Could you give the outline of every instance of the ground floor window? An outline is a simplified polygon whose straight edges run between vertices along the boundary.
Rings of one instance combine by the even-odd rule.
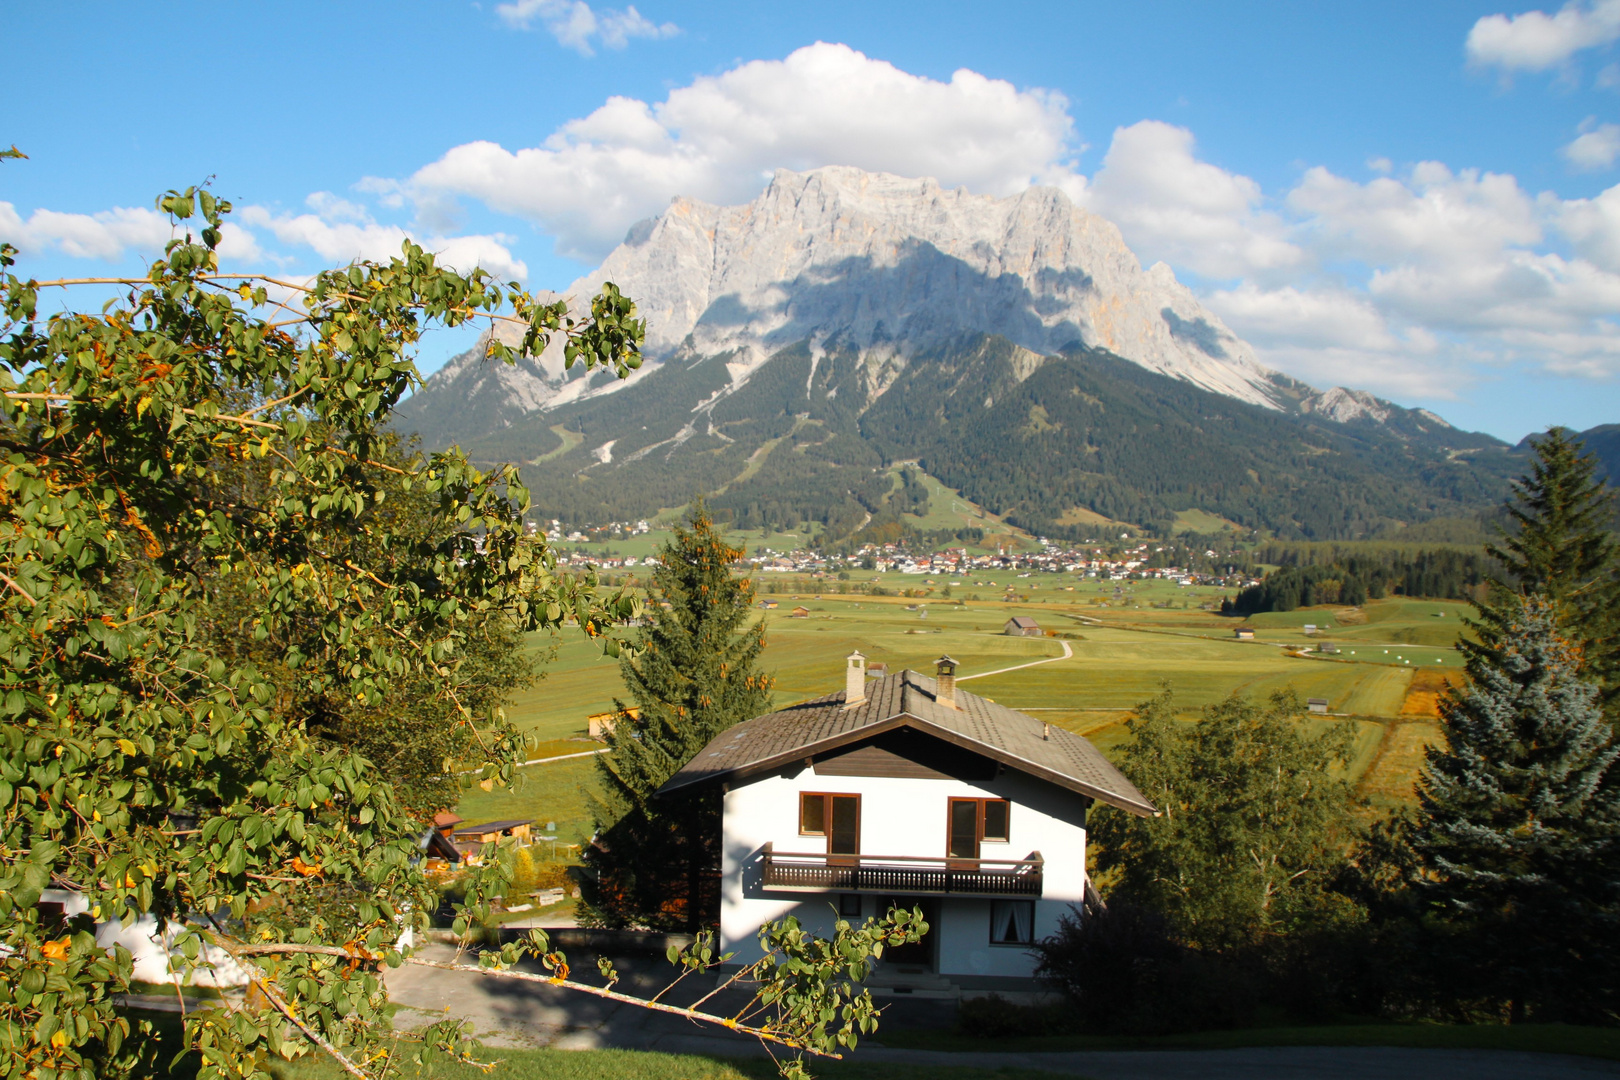
[[[991,903],[990,943],[1000,945],[1033,945],[1033,901],[1011,900],[996,900]]]
[[[840,917],[851,918],[859,918],[863,912],[862,896],[858,894],[846,894],[839,895],[838,909]]]

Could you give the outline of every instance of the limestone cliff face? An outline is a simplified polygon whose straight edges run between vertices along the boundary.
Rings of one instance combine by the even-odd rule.
[[[880,396],[914,355],[972,333],[998,334],[1040,358],[1075,343],[1099,347],[1151,370],[1250,403],[1291,412],[1308,409],[1319,396],[1311,387],[1261,366],[1250,348],[1200,303],[1163,262],[1144,270],[1113,224],[1076,206],[1058,189],[1037,187],[1005,199],[944,189],[935,181],[830,166],[803,174],[779,170],[759,197],[745,205],[724,208],[678,197],[661,216],[637,224],[597,270],[576,282],[563,294],[584,305],[604,280],[615,282],[649,322],[644,375],[669,359],[726,365],[728,395],[780,348],[808,341],[813,355],[835,347],[860,353],[868,399]],[[495,431],[537,411],[620,390],[625,382],[563,370],[560,342],[511,368],[484,363],[479,348],[449,362],[403,410],[426,433]],[[1374,417],[1386,403],[1363,395],[1324,402],[1318,411]]]
[[[1251,349],[1200,304],[1163,263],[1144,271],[1113,224],[1077,207],[1057,189],[1036,187],[1006,199],[941,188],[937,182],[831,166],[808,173],[778,172],[760,197],[747,205],[723,208],[678,198],[661,217],[638,225],[598,271],[574,284],[580,296],[609,279],[634,298],[649,322],[649,354],[663,358],[679,348],[695,356],[727,356],[735,371],[746,372],[776,349],[803,340],[850,346],[884,359],[907,355],[969,332],[996,333],[1033,352],[1049,354],[1075,342],[1107,349],[1146,367],[1240,399],[1274,407],[1281,403],[1275,375],[1255,362]]]

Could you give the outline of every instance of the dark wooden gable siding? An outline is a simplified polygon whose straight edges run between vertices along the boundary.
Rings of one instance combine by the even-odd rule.
[[[874,776],[927,779],[954,779],[972,782],[988,781],[996,776],[997,766],[991,759],[914,730],[903,728],[882,734],[856,745],[815,759],[813,768],[817,775],[840,776]]]

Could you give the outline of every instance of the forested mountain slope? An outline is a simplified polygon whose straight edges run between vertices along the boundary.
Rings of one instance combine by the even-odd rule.
[[[911,460],[970,499],[1031,531],[1053,536],[1085,536],[1096,516],[1166,529],[1179,511],[1196,509],[1289,538],[1347,539],[1373,535],[1403,523],[1470,513],[1499,501],[1519,458],[1499,441],[1432,423],[1421,413],[1350,423],[1251,405],[1151,371],[1102,351],[1076,348],[1045,358],[998,337],[974,335],[916,356],[873,401],[868,370],[854,351],[819,351],[805,341],[781,350],[754,371],[746,384],[725,395],[723,363],[673,362],[619,392],[553,409],[468,445],[482,459],[520,461],[541,515],[575,522],[639,517],[706,492],[716,510],[748,528],[822,522],[833,537],[848,535],[887,509],[899,488],[887,465]]]

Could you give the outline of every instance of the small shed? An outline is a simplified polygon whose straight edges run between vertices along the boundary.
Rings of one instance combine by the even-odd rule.
[[[1254,630],[1249,628],[1236,628],[1234,631],[1234,637],[1239,640],[1253,640],[1255,636]]]
[[[1317,647],[1318,652],[1324,654],[1337,654],[1339,650],[1338,646],[1334,643],[1330,642],[1322,642]]]
[[[1035,619],[1028,616],[1013,616],[1004,623],[1003,633],[1008,636],[1042,637],[1042,631]]]
[[[587,733],[589,738],[599,741],[605,741],[611,735],[619,715],[615,710],[594,714],[590,714],[587,718]],[[632,719],[640,719],[640,706],[632,706],[623,711]]]
[[[874,678],[881,679],[887,677],[887,666],[885,662],[873,662],[867,664],[866,671],[868,678]]]
[[[1328,698],[1307,698],[1307,704],[1309,712],[1316,714],[1326,714],[1328,710],[1329,704]]]
[[[1318,626],[1315,624],[1305,624],[1303,627],[1303,633],[1307,635],[1313,635],[1318,633]]]
[[[808,618],[811,613],[807,607],[801,606],[796,606],[790,613],[790,618]]]
[[[779,606],[778,601],[772,600],[761,600],[759,603],[760,608],[768,610],[774,610]]]
[[[451,835],[456,845],[464,851],[470,847],[475,850],[485,844],[494,843],[504,838],[513,838],[523,845],[530,843],[533,823],[531,819],[510,819],[490,822],[458,829]]]

